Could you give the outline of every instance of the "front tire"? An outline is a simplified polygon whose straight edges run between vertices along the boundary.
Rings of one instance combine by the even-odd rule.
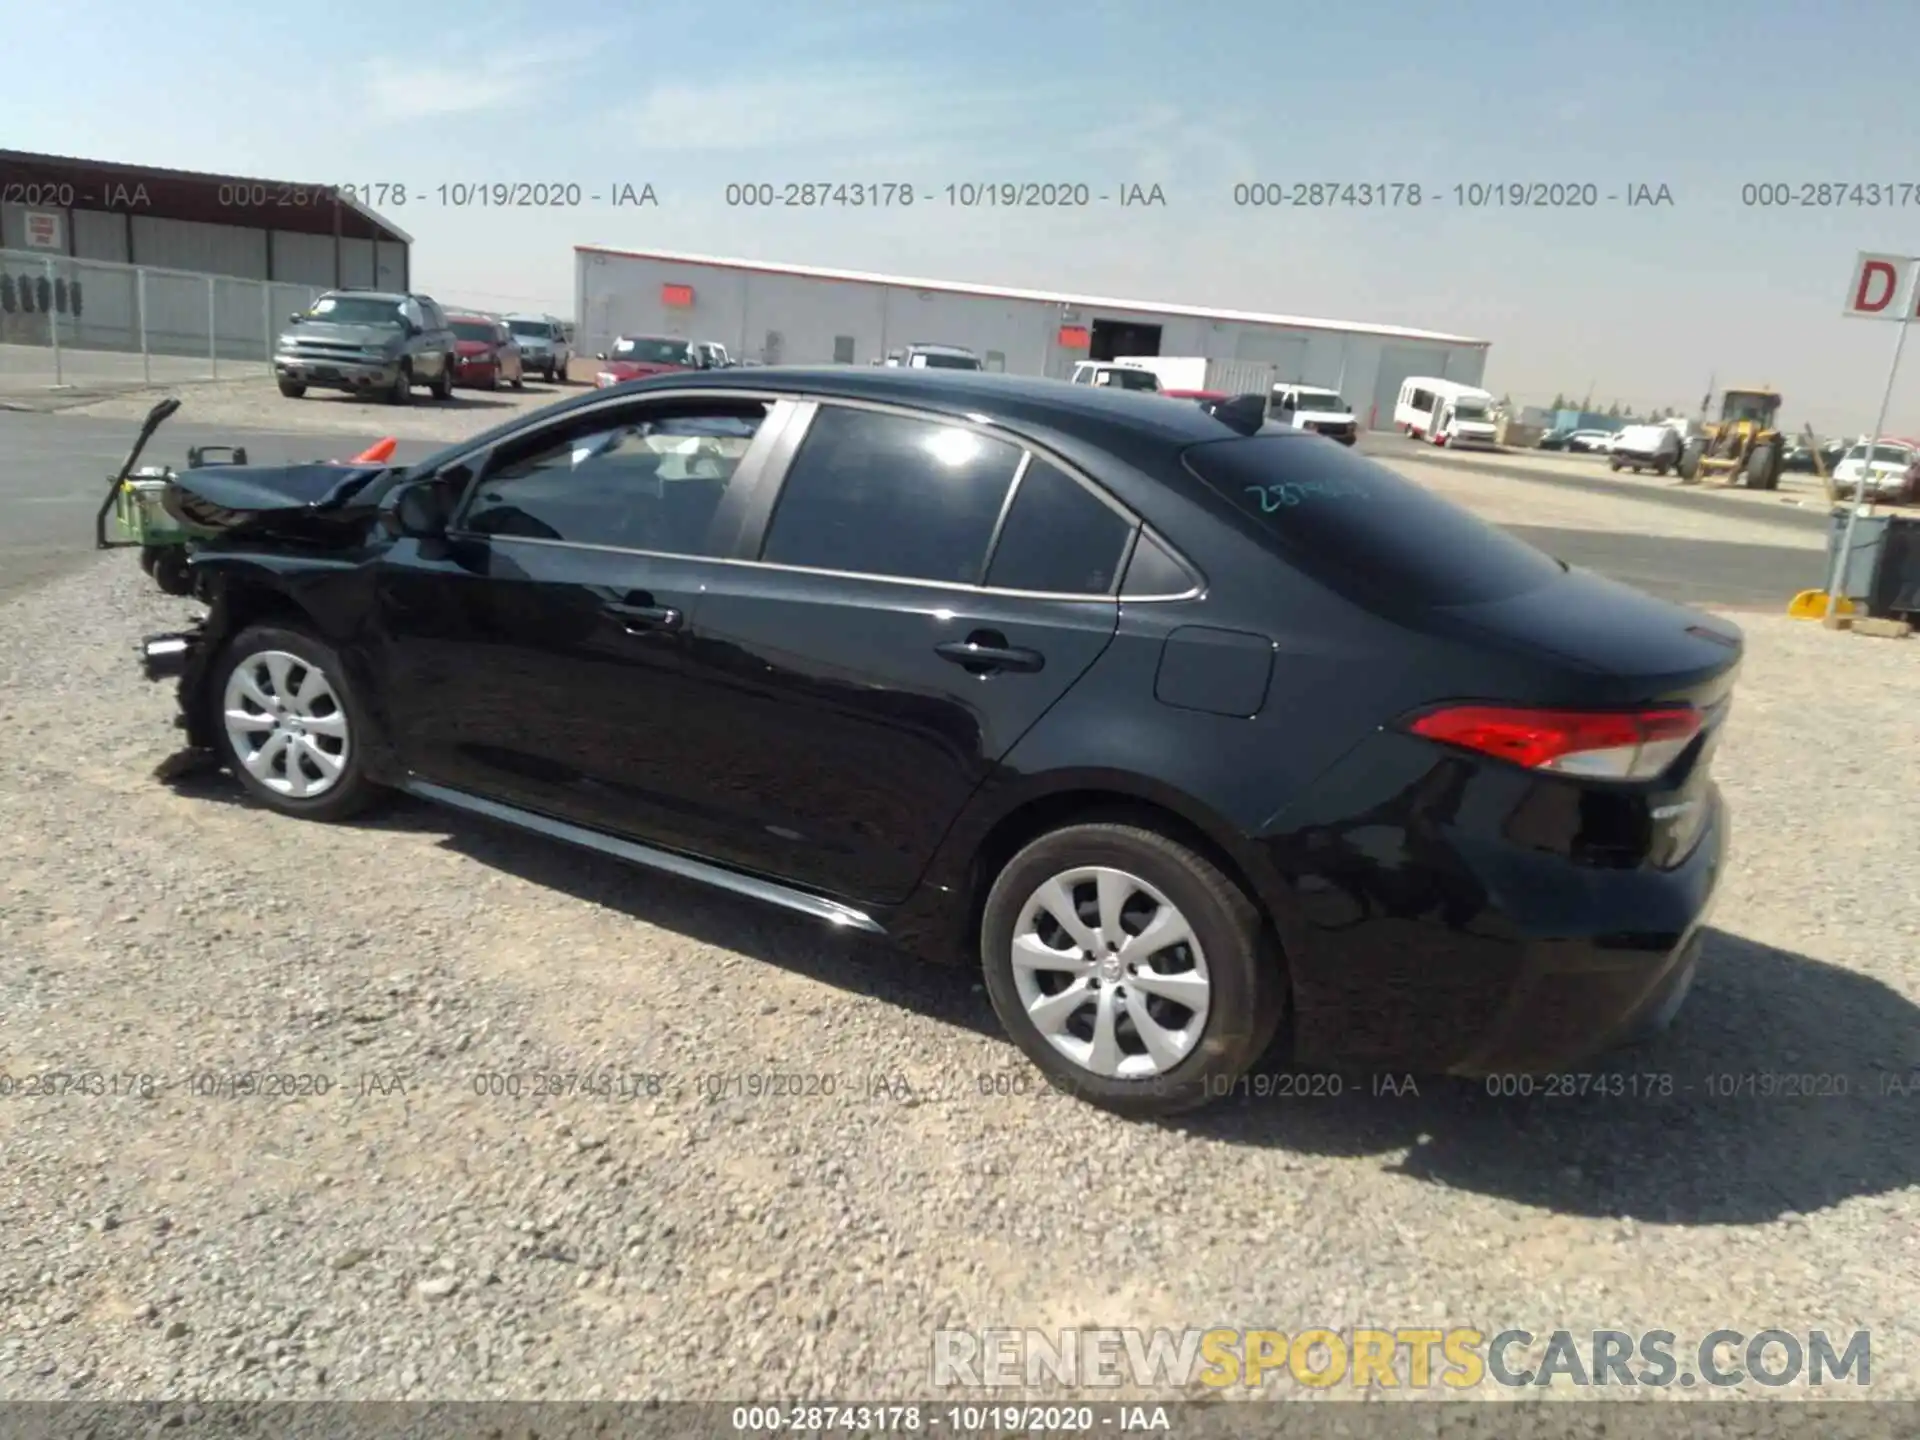
[[[297,399],[301,398],[306,394],[307,386],[302,382],[281,378],[277,382],[279,392],[283,397]]]
[[[338,655],[316,637],[279,625],[247,627],[229,643],[210,677],[212,703],[218,707],[217,746],[229,769],[253,798],[279,814],[327,822],[349,819],[378,797],[378,788],[366,778],[363,716]]]
[[[436,400],[447,401],[453,397],[454,385],[454,368],[450,359],[443,363],[441,370],[431,387],[431,394]]]
[[[1134,1119],[1180,1114],[1228,1094],[1269,1045],[1283,1015],[1286,990],[1282,965],[1253,902],[1205,856],[1160,834],[1130,825],[1097,823],[1058,829],[1029,844],[1005,866],[991,888],[981,922],[984,982],[996,1012],[1011,1037],[1056,1086],[1109,1111]]]
[[[407,363],[403,362],[398,369],[393,383],[388,391],[388,402],[394,405],[410,405],[412,398],[412,387],[413,379],[410,367]]]

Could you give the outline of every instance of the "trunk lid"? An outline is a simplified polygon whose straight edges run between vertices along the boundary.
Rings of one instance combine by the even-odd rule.
[[[1734,623],[1650,595],[1592,572],[1570,569],[1561,580],[1513,597],[1451,611],[1452,634],[1539,664],[1539,674],[1555,693],[1514,696],[1516,700],[1594,709],[1691,707],[1703,716],[1699,737],[1657,778],[1624,786],[1597,784],[1588,789],[1583,814],[1584,857],[1596,863],[1678,865],[1692,854],[1712,815],[1711,761],[1723,732],[1744,653],[1744,635]]]

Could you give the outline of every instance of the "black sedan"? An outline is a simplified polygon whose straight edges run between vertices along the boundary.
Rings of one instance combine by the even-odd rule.
[[[991,374],[835,367],[676,373],[564,400],[402,470],[220,468],[186,472],[170,504],[214,529],[191,563],[210,613],[194,630],[147,641],[147,675],[177,677],[187,736],[271,811],[335,821],[396,789],[975,966],[1012,1039],[1060,1086],[1126,1115],[1176,1112],[1229,1093],[1278,1037],[1299,1064],[1474,1074],[1560,1067],[1666,1023],[1691,982],[1701,920],[1723,865],[1728,831],[1709,767],[1744,645],[1736,627],[1563,565],[1345,447],[1264,426],[1257,407],[1176,405],[1152,396]]]

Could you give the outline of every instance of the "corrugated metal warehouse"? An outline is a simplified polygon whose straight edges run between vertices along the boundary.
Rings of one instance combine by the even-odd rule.
[[[576,246],[576,325],[582,353],[604,352],[618,335],[656,334],[719,342],[737,356],[768,363],[869,363],[908,343],[944,343],[973,349],[991,369],[1065,378],[1077,361],[1128,355],[1200,355],[1276,363],[1289,380],[1339,388],[1367,423],[1388,427],[1399,386],[1410,375],[1433,375],[1479,385],[1484,374],[1489,342],[1418,329],[1004,288],[793,265],[774,265],[696,255]]]
[[[408,287],[411,237],[330,187],[171,170],[0,150],[0,273],[12,278],[0,314],[0,340],[42,345],[53,339],[78,349],[131,350],[204,355],[214,348],[222,357],[265,356],[290,311],[305,307],[318,291],[340,285]],[[36,302],[40,279],[51,291],[44,311]],[[36,288],[22,306],[22,281]]]

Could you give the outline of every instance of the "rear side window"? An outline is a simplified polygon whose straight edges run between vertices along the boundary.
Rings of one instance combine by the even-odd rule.
[[[1378,463],[1341,447],[1313,439],[1273,436],[1205,443],[1189,448],[1184,457],[1187,468],[1232,507],[1298,569],[1337,590],[1359,589],[1382,601],[1421,608],[1473,605],[1508,598],[1545,585],[1563,573],[1559,562]]]
[[[993,555],[986,582],[989,587],[1072,595],[1104,595],[1111,592],[1132,526],[1130,521],[1061,470],[1035,457],[1022,476]]]
[[[854,573],[977,585],[1021,452],[1016,446],[961,426],[829,405],[818,411],[784,481],[761,554],[765,562]]]

